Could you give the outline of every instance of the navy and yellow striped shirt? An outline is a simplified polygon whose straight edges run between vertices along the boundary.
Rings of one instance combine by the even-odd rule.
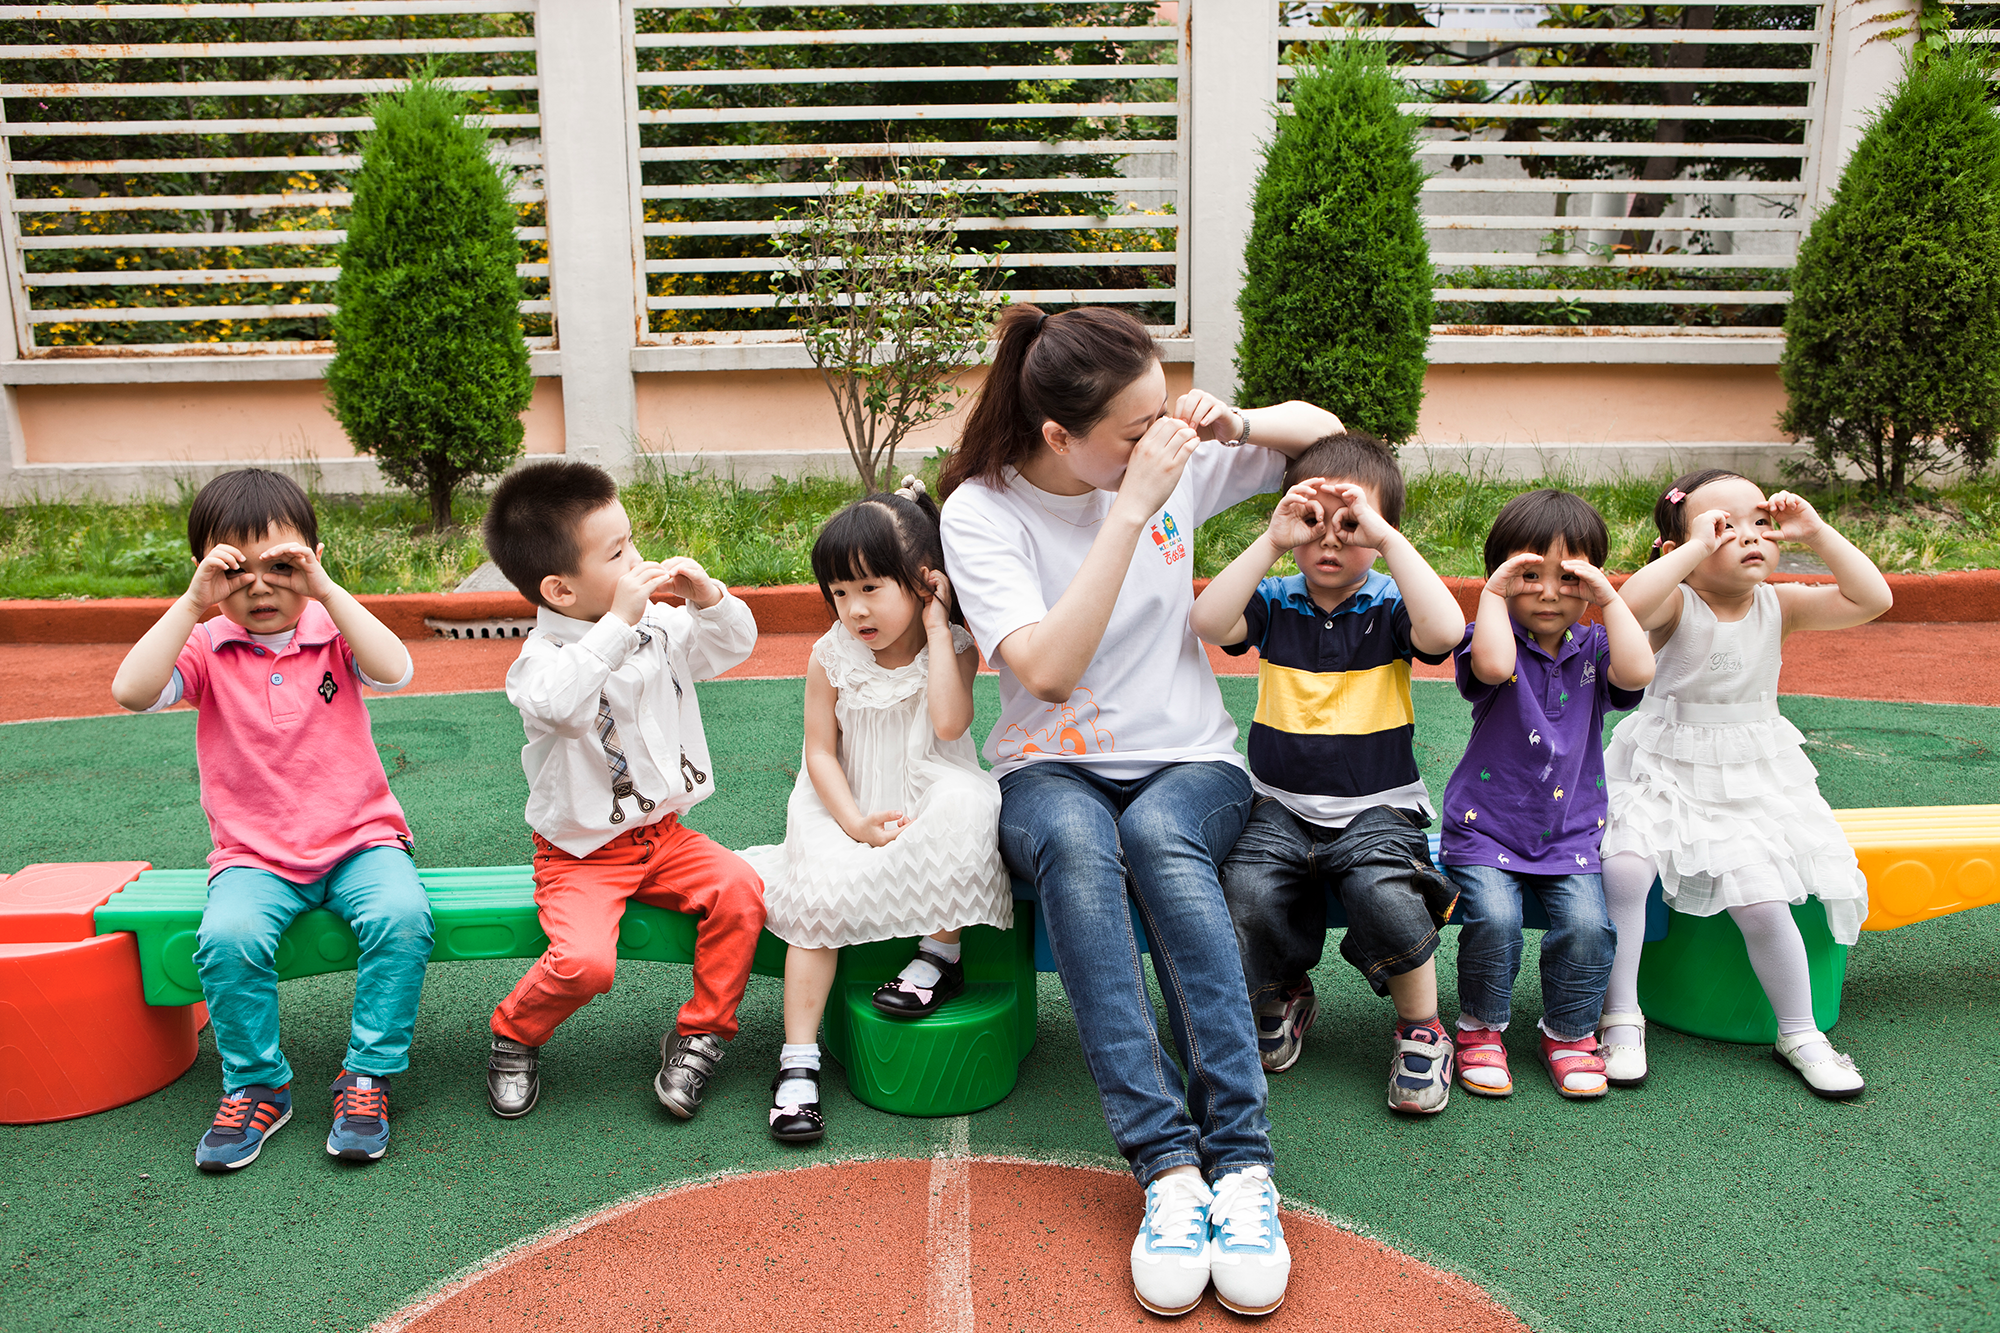
[[[1434,664],[1450,656],[1414,653],[1407,607],[1393,578],[1371,570],[1359,589],[1331,613],[1314,602],[1302,575],[1263,579],[1245,611],[1247,638],[1223,650],[1235,656],[1254,646],[1260,652],[1258,701],[1248,740],[1248,760],[1256,789],[1282,802],[1302,819],[1328,827],[1342,827],[1358,813],[1380,804],[1434,816],[1414,755],[1414,712],[1410,686],[1412,657]]]

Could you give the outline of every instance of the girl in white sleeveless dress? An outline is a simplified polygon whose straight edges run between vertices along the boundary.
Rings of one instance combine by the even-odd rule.
[[[914,960],[875,994],[876,1008],[897,1017],[919,1020],[965,989],[959,933],[970,924],[1012,928],[1012,890],[997,847],[1000,788],[980,764],[969,731],[978,654],[969,631],[953,620],[935,507],[913,477],[901,491],[866,497],[832,519],[815,544],[811,562],[838,622],[816,643],[807,673],[805,761],[788,804],[786,842],[740,853],[764,877],[768,929],[788,943],[784,1006],[785,1034],[769,1123],[773,1136],[787,1142],[815,1142],[825,1131],[818,1095],[818,1030],[843,946],[922,935]]]
[[[1852,945],[1867,911],[1865,880],[1801,747],[1802,735],[1777,709],[1782,640],[1794,631],[1851,627],[1875,619],[1891,606],[1889,586],[1868,558],[1822,521],[1807,501],[1786,491],[1769,496],[1738,474],[1713,469],[1681,477],[1657,503],[1658,556],[1625,584],[1620,595],[1652,637],[1656,674],[1639,709],[1618,725],[1606,756],[1608,823],[1601,854],[1608,907],[1619,937],[1599,1035],[1610,1083],[1623,1087],[1643,1082],[1648,1073],[1637,987],[1646,898],[1656,873],[1668,904],[1685,915],[1708,916],[1727,910],[1742,930],[1749,956],[1779,1021],[1778,1057],[1823,1098],[1852,1098],[1865,1087],[1856,1069],[1815,1027],[1805,947],[1789,907],[1818,897],[1835,940]],[[1836,576],[1836,585],[1768,584],[1781,540],[1803,541]]]

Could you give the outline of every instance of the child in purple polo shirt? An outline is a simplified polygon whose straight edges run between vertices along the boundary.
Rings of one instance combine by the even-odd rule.
[[[1607,816],[1602,735],[1606,711],[1634,708],[1653,675],[1653,660],[1645,634],[1600,568],[1609,547],[1605,524],[1593,506],[1566,491],[1538,490],[1513,498],[1498,515],[1483,548],[1488,581],[1456,658],[1456,685],[1474,706],[1472,739],[1446,787],[1440,861],[1458,888],[1459,1079],[1472,1094],[1503,1098],[1513,1090],[1503,1038],[1523,951],[1523,893],[1532,889],[1551,920],[1540,951],[1543,995],[1540,1054],[1558,1093],[1571,1100],[1601,1097],[1608,1087],[1594,1037],[1617,941],[1605,905],[1598,851]],[[1580,623],[1594,604],[1604,623]]]

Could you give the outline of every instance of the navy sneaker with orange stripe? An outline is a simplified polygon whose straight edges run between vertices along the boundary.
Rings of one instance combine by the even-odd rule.
[[[211,1126],[197,1144],[194,1161],[200,1170],[219,1173],[240,1169],[255,1160],[267,1138],[291,1118],[292,1104],[289,1084],[276,1088],[257,1084],[226,1094]]]
[[[377,1160],[385,1153],[389,1137],[388,1105],[389,1083],[385,1077],[351,1073],[343,1069],[330,1087],[334,1095],[333,1124],[327,1140],[327,1152],[344,1160],[364,1162]]]

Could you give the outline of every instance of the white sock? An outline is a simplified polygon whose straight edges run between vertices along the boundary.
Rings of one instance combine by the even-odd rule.
[[[1775,1012],[1781,1036],[1816,1030],[1817,1024],[1813,1014],[1809,965],[1803,942],[1788,903],[1773,901],[1728,908],[1742,933],[1751,964]],[[1796,1052],[1801,1061],[1808,1064],[1831,1058],[1834,1053],[1829,1043],[1815,1042]]]
[[[792,1044],[781,1044],[780,1068],[807,1068],[817,1071],[821,1068],[821,1052],[818,1043]],[[800,1079],[787,1079],[780,1083],[774,1094],[774,1105],[781,1106],[807,1104],[818,1100],[816,1084],[811,1081]]]
[[[1481,1066],[1468,1066],[1463,1063],[1461,1053],[1459,1073],[1464,1080],[1482,1087],[1497,1088],[1505,1087],[1511,1081],[1508,1073],[1499,1069]],[[1504,1024],[1497,1028],[1491,1028],[1460,1015],[1454,1023],[1459,1034],[1459,1050],[1463,1052],[1464,1046],[1462,1034],[1469,1030],[1504,1031]]]
[[[1652,859],[1633,853],[1621,853],[1602,862],[1602,874],[1607,910],[1618,937],[1603,1010],[1607,1013],[1640,1013],[1637,982],[1644,942],[1646,901],[1658,872]],[[1606,1044],[1638,1046],[1643,1043],[1643,1029],[1621,1024],[1604,1030],[1601,1040]]]
[[[935,990],[943,975],[933,959],[942,957],[931,952],[938,942],[926,939],[908,964],[899,972],[899,978],[910,986],[926,990]],[[953,959],[942,959],[942,961],[956,961]]]
[[[919,950],[932,953],[948,962],[958,962],[962,955],[962,939],[946,942],[933,936],[924,938],[919,944]]]

